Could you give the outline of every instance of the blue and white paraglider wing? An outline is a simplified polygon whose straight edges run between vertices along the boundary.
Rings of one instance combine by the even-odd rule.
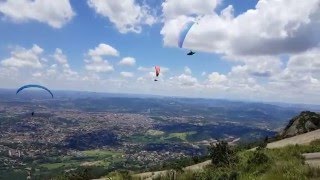
[[[192,27],[196,22],[194,21],[190,21],[186,23],[183,28],[180,32],[179,36],[178,43],[179,48],[182,48],[185,40],[188,34],[188,33]]]

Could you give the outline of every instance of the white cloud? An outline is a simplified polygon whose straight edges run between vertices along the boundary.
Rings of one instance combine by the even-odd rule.
[[[232,72],[230,73],[242,74],[240,73],[245,73],[245,74],[257,77],[270,77],[279,73],[283,64],[279,58],[275,56],[249,56],[245,57],[232,57],[237,59],[232,59],[235,61],[241,62],[245,65],[239,65],[232,67]]]
[[[46,23],[51,26],[55,28],[60,28],[72,19],[75,15],[74,11],[73,11],[69,0],[60,0],[56,1],[50,0],[32,0],[34,1],[26,0],[5,0],[0,2],[0,11],[4,16],[5,18],[11,20],[15,22],[23,22],[27,21],[32,20],[38,21],[42,23]]]
[[[185,10],[190,6],[190,2],[179,1],[179,5],[165,6],[176,1],[168,1],[163,3],[163,7],[164,25],[161,31],[165,46],[177,46],[178,38],[179,33],[184,23],[193,18],[187,15],[194,13],[200,15],[205,14],[205,16],[199,20],[198,24],[195,24],[189,32],[184,44],[185,48],[201,51],[238,55],[274,55],[286,53],[298,53],[317,46],[320,42],[320,22],[317,20],[320,19],[320,11],[319,0],[302,1],[290,0],[262,0],[257,3],[256,8],[247,11],[235,17],[233,15],[233,7],[229,6],[221,12],[221,15],[214,12],[210,14],[206,8],[198,8],[192,12]],[[205,6],[216,7],[216,1],[206,1]],[[192,4],[196,7],[201,6],[202,1],[198,1],[198,4]]]
[[[140,33],[142,29],[142,25],[153,25],[156,21],[155,17],[152,15],[151,8],[145,4],[140,5],[134,0],[120,0],[122,1],[114,0],[88,0],[88,5],[98,14],[109,19],[109,21],[113,23],[119,31],[121,33],[127,33],[129,32]]]
[[[35,77],[41,77],[42,75],[42,73],[40,72],[36,72],[38,73],[33,73],[32,76]]]
[[[86,54],[85,67],[86,71],[81,73],[71,70],[67,57],[61,49],[57,48],[53,53],[48,55],[41,47],[34,45],[31,49],[27,49],[20,47],[13,50],[10,58],[17,59],[29,60],[35,58],[20,58],[23,57],[36,57],[41,64],[41,68],[33,69],[28,65],[20,66],[5,66],[1,60],[0,73],[0,81],[3,87],[14,87],[25,82],[45,83],[54,88],[69,89],[78,89],[94,91],[122,92],[156,94],[161,95],[197,97],[225,98],[242,100],[275,101],[311,103],[318,103],[320,100],[320,48],[316,48],[305,52],[287,56],[283,60],[276,56],[228,56],[224,58],[230,60],[235,64],[229,72],[222,73],[220,72],[194,72],[191,74],[190,68],[185,67],[183,74],[176,74],[168,73],[165,77],[162,73],[170,70],[166,67],[161,67],[161,74],[158,79],[158,82],[154,82],[155,74],[154,67],[145,67],[141,66],[137,68],[137,72],[127,72],[125,71],[113,73],[112,77],[103,77],[102,72],[109,72],[114,71],[113,66],[109,64],[106,60],[96,54],[92,56]],[[198,78],[200,74],[206,77]],[[46,62],[41,59],[48,59]],[[86,87],[83,86],[85,81]]]
[[[53,56],[56,61],[61,64],[63,64],[63,65],[68,63],[67,60],[67,58],[63,53],[61,49],[57,48],[55,51],[55,54]]]
[[[180,85],[181,87],[188,86],[196,86],[198,82],[197,78],[190,76],[192,75],[180,74],[182,75],[172,77],[170,78],[171,82],[177,85]]]
[[[56,60],[61,67],[62,71],[60,75],[68,76],[67,77],[67,78],[71,78],[75,76],[78,76],[78,73],[75,71],[71,70],[71,69],[66,56],[61,49],[58,48],[57,47],[53,56],[55,60]],[[54,68],[58,67],[57,66],[56,64],[51,66],[52,70],[48,72],[54,73]]]
[[[320,78],[320,61],[319,63],[320,55],[320,49],[319,48],[311,50],[310,50],[290,57],[286,67],[283,71],[276,76],[271,79],[271,81],[275,81],[287,84],[289,88],[290,87],[301,88],[296,86],[298,84],[301,86],[305,86],[304,89],[308,86],[308,90],[311,86],[312,88],[312,84],[316,84],[319,82]],[[318,88],[313,90],[318,91]]]
[[[88,74],[83,77],[82,78],[83,81],[93,82],[97,82],[101,81],[101,79],[99,75],[92,73],[90,74]]]
[[[183,15],[187,15],[202,14],[200,15],[207,14],[212,14],[217,5],[220,3],[220,0],[200,0],[202,1],[196,0],[167,0],[169,1],[164,1],[162,5],[163,11],[164,16],[165,14],[165,18],[174,18]]]
[[[227,77],[225,75],[217,73],[218,72],[214,72],[210,74],[209,73],[208,78],[209,82],[213,84],[218,84],[223,83],[227,81]]]
[[[300,73],[310,73],[320,78],[320,60],[319,62],[320,56],[320,48],[316,48],[318,49],[315,49],[299,54],[293,56],[289,58],[287,69],[291,71],[294,71]]]
[[[228,7],[221,11],[221,16],[223,19],[230,20],[234,18],[234,9],[232,5],[229,5]]]
[[[46,75],[50,77],[51,75],[51,77],[57,75],[58,74],[57,71],[57,65],[55,64],[51,65],[46,71]]]
[[[240,97],[269,101],[299,102],[302,103],[318,103],[320,99],[320,80],[320,64],[318,60],[320,57],[320,49],[316,48],[305,52],[289,56],[288,62],[284,65],[278,57],[268,57],[264,56],[250,57],[245,60],[241,60],[244,65],[235,65],[230,72],[226,75],[221,76],[221,75],[215,72],[213,77],[208,77],[207,88],[211,88],[215,89],[220,88],[224,88],[228,91],[228,96],[236,98]],[[219,85],[219,83],[211,83],[209,79],[215,79],[216,82],[223,76],[225,76]]]
[[[136,69],[139,71],[147,72],[150,71],[154,71],[154,67],[145,67],[141,66]]]
[[[102,43],[98,45],[95,49],[91,49],[89,50],[88,55],[94,58],[95,57],[100,56],[98,57],[105,56],[119,56],[119,52],[113,47],[107,44]]]
[[[92,60],[91,62],[90,60],[84,61],[87,63],[85,67],[87,69],[85,70],[92,71],[98,73],[106,72],[110,72],[114,71],[114,69],[112,65],[111,66],[107,60],[97,59],[96,60]]]
[[[15,50],[11,52],[11,57],[8,58],[1,61],[1,65],[7,67],[12,67],[21,68],[25,67],[34,68],[41,68],[42,66],[41,59],[41,55],[43,51],[44,50],[37,45],[32,45],[34,46],[30,49],[27,49],[19,47],[15,49]]]
[[[27,49],[22,47],[18,47],[11,52],[11,57],[2,61],[1,60],[0,73],[0,81],[4,84],[3,87],[15,87],[21,84],[33,82],[34,83],[47,84],[53,87],[55,86],[58,88],[66,89],[71,86],[75,82],[79,80],[80,75],[75,71],[71,70],[67,57],[63,53],[61,49],[57,48],[53,54],[46,54],[44,50],[38,45],[33,45],[32,49]]]
[[[136,62],[135,58],[130,57],[126,57],[122,59],[119,63],[119,65],[126,66],[134,66]]]
[[[231,87],[232,86],[233,86],[232,78],[228,79],[228,75],[221,74],[217,72],[213,72],[209,74],[208,74],[207,78],[203,83],[202,81],[203,87],[203,88],[212,92],[215,91],[216,94],[219,91],[221,91],[221,94],[219,95],[223,94],[223,92],[229,91]]]
[[[144,75],[137,78],[137,82],[143,83],[148,82],[152,82],[155,78],[155,73],[153,72],[149,72],[145,74]]]
[[[134,74],[131,72],[121,72],[120,75],[124,78],[130,78],[134,77]]]
[[[255,8],[234,16],[234,9],[232,5],[228,6],[220,12],[211,11],[201,4],[203,1],[170,1],[162,2],[164,22],[161,32],[165,46],[177,46],[179,34],[182,28],[186,22],[196,20],[195,17],[204,16],[191,29],[188,34],[184,44],[184,48],[208,52],[218,53],[222,55],[224,60],[232,61],[234,65],[229,72],[225,74],[221,74],[217,72],[208,73],[207,79],[202,82],[196,82],[197,86],[202,88],[204,94],[209,94],[213,92],[221,97],[237,98],[273,101],[305,102],[319,102],[320,92],[320,69],[319,56],[320,52],[319,48],[320,42],[320,0],[314,0],[298,2],[294,0],[259,0]],[[214,10],[217,5],[216,1],[206,1],[208,7]],[[180,75],[180,80],[193,78],[186,72],[182,75]],[[179,76],[176,76],[172,79],[179,81]],[[289,57],[288,63],[283,60]],[[201,76],[207,75],[204,71]],[[190,8],[190,3],[195,9]]]
[[[185,74],[190,75],[192,74],[192,72],[190,68],[186,66],[185,66],[184,70]]]
[[[85,67],[86,70],[89,71],[97,73],[110,72],[114,71],[114,70],[113,66],[106,60],[102,58],[105,56],[119,56],[119,52],[116,49],[109,45],[105,44],[100,44],[94,49],[89,49],[87,56],[90,58],[84,60],[86,64]]]

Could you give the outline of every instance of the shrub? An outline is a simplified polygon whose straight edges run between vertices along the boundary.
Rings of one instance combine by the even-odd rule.
[[[262,151],[255,151],[249,155],[247,160],[246,163],[244,171],[254,176],[258,176],[261,174],[266,172],[270,167],[271,163],[271,159]]]
[[[195,157],[192,157],[193,162],[196,164],[200,162],[200,158],[197,156],[193,156]]]
[[[212,164],[218,167],[221,167],[230,166],[236,163],[238,158],[234,150],[231,149],[229,145],[225,142],[223,141],[219,141],[216,145],[213,144],[209,147],[209,151],[210,157],[212,161]]]
[[[248,166],[249,165],[255,166],[265,164],[269,162],[269,157],[267,155],[260,151],[255,151],[249,158],[247,162]]]

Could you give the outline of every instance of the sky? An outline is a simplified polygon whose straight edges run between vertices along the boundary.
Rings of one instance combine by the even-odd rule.
[[[258,101],[316,104],[320,104],[320,0],[299,1],[295,0],[168,0],[61,0],[57,1],[47,0],[1,0],[0,8],[0,88],[16,88],[22,85],[34,83],[43,85],[53,90],[71,90],[99,92],[145,94]],[[178,37],[184,25],[191,21],[198,21],[188,32],[182,49],[178,47]],[[161,66],[159,81],[153,81],[155,77],[154,66]],[[192,56],[186,56],[190,49],[197,53]]]

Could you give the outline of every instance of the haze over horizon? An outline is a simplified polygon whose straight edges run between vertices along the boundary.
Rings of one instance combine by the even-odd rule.
[[[166,1],[148,0],[127,0],[119,1],[97,0],[75,1],[66,0],[54,1],[0,1],[0,30],[1,34],[0,51],[0,88],[8,88],[15,89],[21,85],[33,83],[44,85],[54,90],[70,90],[113,93],[140,94],[254,101],[259,102],[280,102],[310,104],[320,104],[320,0],[299,1],[291,0],[247,0],[245,4],[235,0],[170,0]],[[183,25],[190,19],[199,19],[198,23],[191,29],[185,42],[185,49],[178,48],[178,36]],[[153,81],[155,64],[161,66],[161,72],[158,83]],[[190,48],[197,53],[192,56],[185,56]],[[26,11],[15,11],[22,8]]]

